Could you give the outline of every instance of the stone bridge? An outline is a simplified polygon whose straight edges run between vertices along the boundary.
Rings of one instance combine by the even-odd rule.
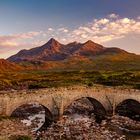
[[[0,92],[0,115],[5,116],[10,116],[14,110],[15,110],[22,105],[30,103],[38,103],[42,105],[48,109],[52,115],[53,116],[57,116],[59,117],[63,115],[64,111],[64,109],[68,107],[73,101],[79,99],[83,97],[88,97],[88,98],[99,111],[98,107],[103,109],[107,112],[115,109],[117,105],[126,100],[131,99],[136,101],[140,103],[140,92],[139,90],[131,89],[127,89],[120,87],[117,88],[100,86],[96,87],[87,87],[75,86],[77,87],[57,88],[51,88],[35,90],[12,91],[10,92]]]

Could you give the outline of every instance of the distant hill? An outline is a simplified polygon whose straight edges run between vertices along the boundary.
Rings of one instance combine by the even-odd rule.
[[[23,69],[22,68],[21,66],[12,62],[7,61],[9,60],[0,59],[0,72],[11,71],[15,71]]]
[[[96,70],[100,69],[104,70],[119,69],[134,69],[139,70],[140,68],[140,63],[139,65],[140,59],[140,55],[133,54],[119,48],[108,48],[94,42],[90,40],[84,43],[81,43],[73,42],[66,45],[60,43],[54,39],[52,37],[47,43],[42,46],[30,49],[31,50],[22,50],[16,54],[8,58],[9,61],[14,62],[20,62],[21,65],[25,67],[35,68],[42,69],[60,69],[64,70],[71,69],[75,70],[76,69],[96,69]]]
[[[75,42],[65,45],[64,45],[60,43],[54,39],[52,37],[47,43],[40,47],[33,48],[29,50],[22,50],[16,54],[8,58],[8,60],[15,62],[26,61],[39,61],[37,60],[44,61],[56,61],[68,59],[76,56],[77,57],[90,57],[99,55],[110,54],[116,54],[121,53],[128,54],[127,52],[118,48],[106,48],[101,45],[98,44],[91,41],[90,40],[82,44],[83,43],[79,43]]]

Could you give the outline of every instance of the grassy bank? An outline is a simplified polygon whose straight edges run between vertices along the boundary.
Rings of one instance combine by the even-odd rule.
[[[81,70],[79,71],[59,71],[55,72],[43,71],[30,71],[10,72],[5,72],[7,73],[1,72],[0,75],[0,90],[13,89],[33,89],[40,88],[57,87],[64,86],[79,85],[83,85],[92,86],[95,84],[100,84],[110,86],[121,86],[125,85],[130,86],[134,88],[140,89],[140,71],[87,71]]]

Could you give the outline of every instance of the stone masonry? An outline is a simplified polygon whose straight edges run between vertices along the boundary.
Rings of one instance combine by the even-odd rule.
[[[119,87],[107,87],[101,86],[91,87],[75,86],[77,87],[57,88],[52,88],[33,90],[13,91],[1,91],[0,94],[0,115],[5,116],[10,116],[15,109],[22,105],[30,103],[38,103],[42,105],[48,109],[51,113],[53,117],[54,116],[60,117],[63,115],[64,109],[74,101],[83,97],[89,97],[94,99],[100,103],[107,112],[113,108],[115,109],[115,107],[123,101],[128,99],[132,99],[137,101],[140,102],[140,90],[131,89]],[[58,113],[55,112],[56,108]]]

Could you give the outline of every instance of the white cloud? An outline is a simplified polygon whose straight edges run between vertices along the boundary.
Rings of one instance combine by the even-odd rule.
[[[70,31],[66,28],[60,28],[57,30],[65,33],[69,32]]]
[[[73,30],[66,27],[62,27],[57,29],[51,27],[46,31],[42,31],[36,32],[36,31],[24,33],[22,33],[7,35],[0,36],[0,50],[5,50],[3,49],[9,47],[16,50],[19,49],[19,50],[26,47],[27,48],[36,47],[34,46],[39,46],[47,42],[48,39],[52,37],[57,39],[61,42],[64,43],[68,43],[73,41],[84,42],[90,39],[98,43],[104,44],[105,43],[111,42],[114,40],[125,38],[130,35],[132,36],[139,35],[140,37],[140,16],[135,19],[133,19],[126,17],[122,18],[118,15],[113,13],[105,17],[99,19],[95,19],[91,22],[84,25],[82,25],[74,29]]]
[[[101,25],[104,24],[102,25],[109,23],[109,19],[105,18],[98,20],[96,22],[97,25]]]
[[[48,27],[48,31],[54,31],[54,29],[50,27],[49,29]]]
[[[21,43],[19,42],[26,39],[32,39],[37,36],[38,36],[43,32],[28,32],[26,33],[22,33],[7,35],[1,35],[0,38],[0,46],[7,46],[5,47],[12,46],[17,46]]]
[[[140,20],[140,16],[138,16],[137,19]]]
[[[107,17],[112,18],[118,18],[120,16],[114,13],[111,14]]]
[[[65,27],[63,27],[56,29],[49,27],[47,32],[43,31],[37,32],[32,32],[22,33],[4,36],[0,36],[0,45],[3,46],[20,46],[18,45],[22,43],[20,42],[25,42],[26,44],[26,40],[34,40],[35,37],[39,37],[34,42],[43,42],[52,37],[57,38],[63,42],[61,43],[65,42],[64,43],[76,40],[84,42],[85,41],[89,39],[93,40],[96,42],[102,43],[120,38],[122,38],[129,34],[140,34],[140,25],[139,16],[137,19],[133,19],[126,17],[122,18],[116,14],[112,13],[114,14],[111,14],[106,17],[98,19],[94,19],[93,22],[88,23],[73,30],[71,30]],[[38,44],[42,45],[39,43],[38,43]]]
[[[65,42],[67,40],[64,38],[62,38],[62,41]]]
[[[86,34],[82,34],[81,37],[83,38],[87,38],[89,36]]]
[[[77,37],[78,36],[84,38],[83,42],[84,41],[88,39],[91,39],[97,42],[103,43],[104,42],[110,41],[115,39],[122,38],[129,34],[139,34],[140,32],[140,22],[134,19],[126,18],[128,17],[123,18],[119,18],[119,16],[115,14],[112,14],[108,16],[108,18],[95,19],[93,22],[86,24],[88,25],[81,26],[73,31],[73,35]]]

